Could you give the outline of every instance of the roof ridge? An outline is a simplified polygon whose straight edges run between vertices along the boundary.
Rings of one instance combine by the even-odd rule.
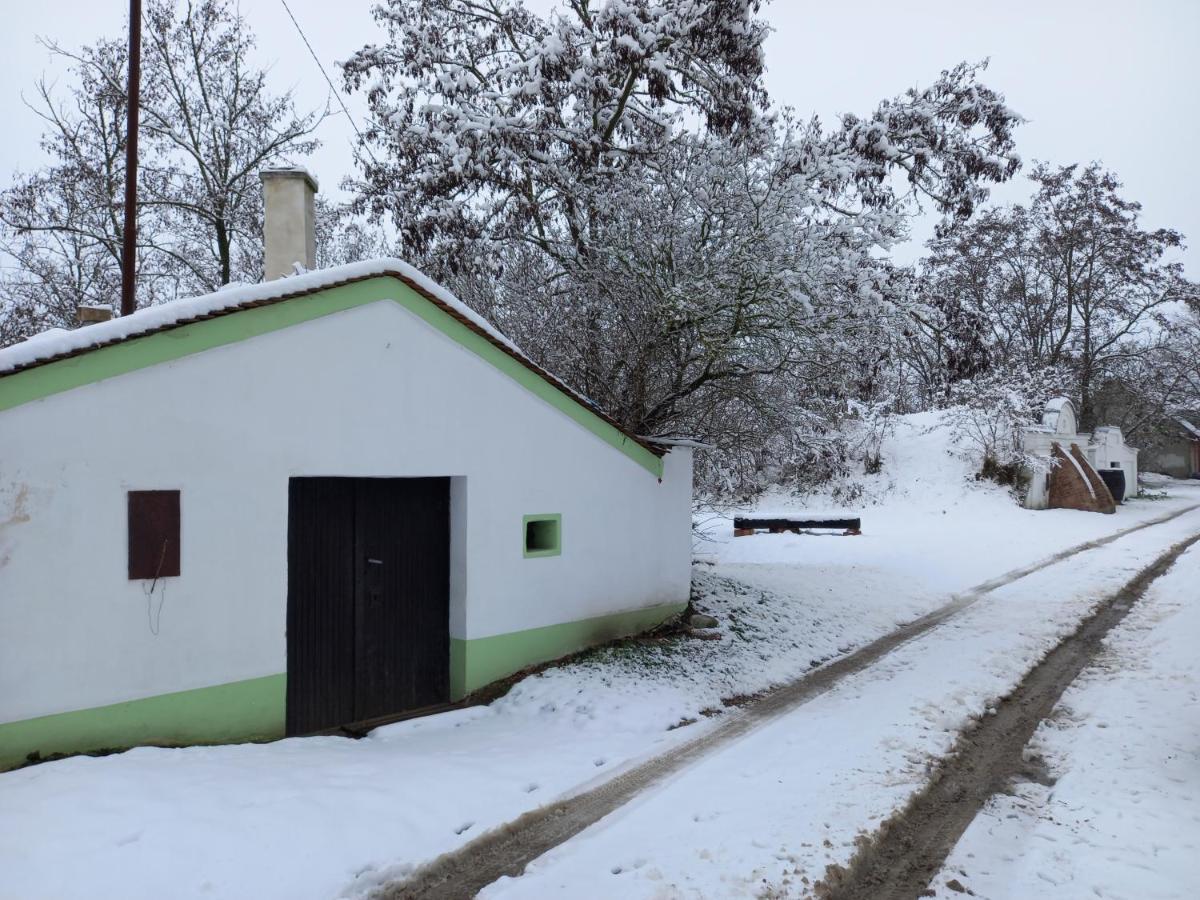
[[[549,371],[537,364],[501,331],[449,291],[404,261],[393,258],[380,258],[301,274],[258,284],[224,288],[210,294],[174,300],[139,310],[131,315],[69,331],[51,329],[0,351],[0,379],[126,342],[203,321],[298,298],[334,288],[379,277],[393,277],[493,345],[637,445],[659,457],[665,448],[625,429],[615,418]]]

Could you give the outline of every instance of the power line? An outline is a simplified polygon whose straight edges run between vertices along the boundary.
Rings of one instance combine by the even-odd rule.
[[[359,139],[361,144],[374,161],[376,161],[370,147],[337,89],[330,78],[295,16],[288,5],[287,0],[280,0],[284,8],[322,74],[330,89],[338,102]]]

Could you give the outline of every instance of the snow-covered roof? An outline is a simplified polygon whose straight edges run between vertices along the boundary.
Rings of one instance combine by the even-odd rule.
[[[642,435],[641,439],[650,444],[667,448],[674,447],[683,447],[695,449],[710,450],[715,448],[714,444],[704,442],[693,438],[673,436],[650,436]]]
[[[1187,431],[1194,437],[1200,440],[1200,429],[1195,425],[1186,419],[1181,418],[1177,420],[1184,428]]]
[[[1073,403],[1066,397],[1057,397],[1047,401],[1043,409],[1042,424],[1052,429],[1057,433],[1074,433],[1076,417]],[[1069,417],[1068,422],[1073,426],[1069,429],[1060,427],[1062,414],[1068,411]]]
[[[0,376],[84,351],[218,315],[273,302],[372,277],[386,275],[397,277],[456,316],[462,318],[526,362],[528,358],[502,333],[447,290],[410,265],[398,259],[382,258],[315,271],[258,284],[235,284],[203,296],[178,299],[138,310],[130,315],[72,330],[50,329],[24,341],[0,350]]]
[[[401,259],[381,258],[300,274],[258,284],[229,285],[211,294],[171,301],[138,310],[133,314],[71,330],[50,329],[0,351],[0,378],[139,337],[216,317],[309,295],[326,289],[383,275],[396,278],[496,346],[643,447],[661,456],[664,449],[628,432],[598,406],[535,363],[493,325],[443,287]]]

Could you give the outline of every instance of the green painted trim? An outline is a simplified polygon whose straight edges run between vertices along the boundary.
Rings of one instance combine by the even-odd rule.
[[[549,557],[561,555],[562,549],[562,537],[561,514],[556,513],[552,514],[536,514],[524,516],[522,522],[522,550],[525,558],[534,558]],[[530,523],[543,523],[551,521],[554,525],[552,546],[540,549],[530,550],[528,536]]]
[[[466,650],[468,641],[451,637],[449,650],[450,666],[450,701],[457,701],[463,698],[468,692],[466,685],[466,661],[467,655]]]
[[[490,683],[531,665],[555,659],[596,644],[650,629],[684,610],[687,603],[662,605],[476,639],[451,638],[451,685],[452,699],[456,700]]]
[[[0,771],[22,764],[30,753],[50,754],[94,751],[150,744],[170,746],[225,743],[275,739],[284,736],[286,700],[286,674],[276,675],[161,695],[104,706],[0,724]]]
[[[34,751],[44,757],[58,753],[75,753],[147,745],[176,746],[274,740],[285,735],[286,705],[286,674],[276,675],[155,696],[115,704],[0,724],[0,772],[19,765]],[[451,700],[457,700],[490,683],[532,665],[549,661],[612,639],[648,630],[684,610],[687,604],[678,602],[471,640],[450,638]]]
[[[562,391],[423,296],[395,276],[385,275],[326,289],[132,339],[0,377],[0,411],[98,381],[274,331],[389,298],[481,358],[642,466],[658,479],[662,477],[664,461],[569,394]]]

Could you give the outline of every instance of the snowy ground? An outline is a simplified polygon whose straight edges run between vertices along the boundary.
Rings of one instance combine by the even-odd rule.
[[[0,897],[325,897],[361,893],[536,807],[586,788],[713,726],[722,699],[776,685],[946,602],[950,594],[1071,546],[1200,501],[1200,492],[1178,486],[1168,500],[1130,502],[1116,516],[1020,510],[1000,488],[974,485],[929,417],[913,417],[884,448],[886,470],[868,489],[883,502],[863,508],[862,537],[767,535],[732,539],[728,522],[705,520],[711,538],[698,545],[698,606],[721,620],[721,641],[683,640],[625,646],[525,680],[494,704],[381,728],[362,741],[321,736],[269,744],[171,750],[144,748],[111,757],[70,759],[0,775]],[[494,889],[532,895],[569,877],[571,893],[718,894],[811,879],[850,854],[854,838],[914,790],[929,756],[945,750],[959,725],[1009,686],[1095,599],[1200,519],[1195,512],[1179,522],[1149,529],[1014,583],[847,684],[687,771],[537,863],[530,875]]]
[[[924,783],[929,762],[949,749],[958,731],[1002,696],[1106,594],[1112,592],[1160,553],[1164,545],[1200,531],[1200,512],[1085,553],[998,590],[944,624],[834,689],[705,759],[531,864],[523,877],[501,881],[482,893],[487,899],[570,895],[576,897],[645,897],[806,896],[831,865],[844,865],[856,851],[858,839],[897,809]]]
[[[1051,719],[1042,724],[1029,748],[1045,758],[1054,786],[1024,783],[990,801],[957,844],[935,884],[940,898],[963,896],[946,884],[952,881],[987,900],[1082,897],[1160,900],[1200,896],[1200,678],[1196,649],[1200,628],[1200,547],[1192,547],[1106,640],[1106,652],[1066,693]]]
[[[884,468],[880,474],[856,479],[864,496],[848,506],[834,507],[834,498],[822,496],[800,499],[783,496],[766,498],[758,510],[764,513],[849,512],[862,518],[864,534],[860,537],[772,535],[733,539],[729,516],[697,516],[697,521],[710,538],[697,543],[698,558],[726,566],[744,564],[778,563],[790,570],[811,566],[860,570],[866,567],[920,582],[923,589],[954,592],[1068,547],[1200,500],[1200,490],[1189,490],[1189,483],[1157,478],[1154,492],[1174,495],[1164,500],[1134,500],[1121,506],[1113,517],[1071,510],[1031,511],[1018,506],[1003,487],[974,481],[973,467],[958,455],[934,412],[899,418],[894,434],[883,445]]]

